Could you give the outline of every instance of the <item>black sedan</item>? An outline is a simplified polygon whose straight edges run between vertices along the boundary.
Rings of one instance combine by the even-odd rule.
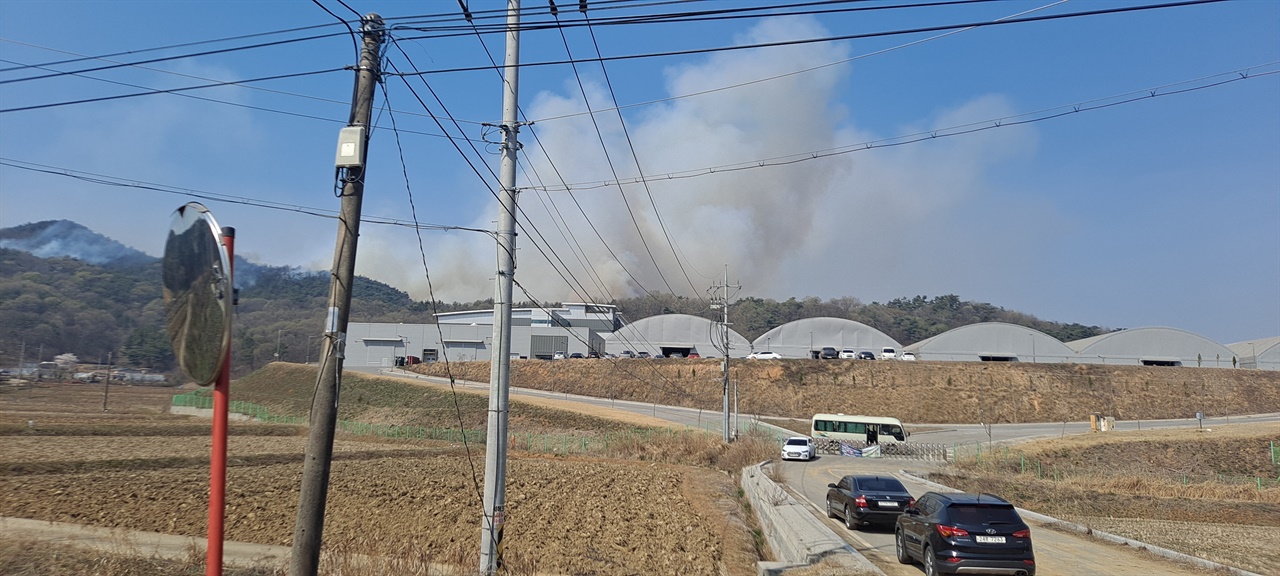
[[[857,475],[843,476],[838,483],[828,484],[829,490],[826,497],[826,507],[828,518],[843,518],[845,525],[850,529],[871,524],[890,526],[894,524],[905,509],[914,504],[914,500],[898,479],[887,476]]]

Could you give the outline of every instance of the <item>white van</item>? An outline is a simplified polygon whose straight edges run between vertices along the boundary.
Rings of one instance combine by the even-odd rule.
[[[883,347],[880,354],[880,359],[885,360],[891,360],[896,359],[897,355],[895,349],[891,347]]]

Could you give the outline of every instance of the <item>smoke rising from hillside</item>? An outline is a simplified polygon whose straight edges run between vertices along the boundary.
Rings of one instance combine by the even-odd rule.
[[[627,129],[641,166],[639,171],[615,111],[597,112],[595,118],[610,153],[606,159],[590,117],[582,115],[537,122],[537,140],[524,131],[520,187],[629,180],[643,172],[652,182],[571,191],[522,191],[517,279],[535,299],[547,301],[607,300],[657,291],[698,297],[729,268],[730,281],[742,281],[750,294],[774,297],[811,294],[815,286],[824,286],[828,296],[855,294],[892,284],[908,291],[921,289],[919,269],[936,257],[923,249],[937,241],[982,241],[981,233],[949,224],[948,209],[958,202],[972,202],[982,191],[984,165],[1029,146],[1029,128],[917,146],[830,157],[787,165],[731,171],[685,179],[662,179],[664,174],[778,158],[886,137],[858,129],[857,114],[838,105],[843,92],[859,82],[848,63],[627,111]],[[814,44],[710,55],[700,63],[666,69],[665,90],[670,96],[697,93],[850,58],[847,44]],[[454,237],[434,242],[428,255],[438,299],[469,300],[492,294],[494,247],[487,236]],[[568,77],[559,91],[536,93],[525,110],[530,118],[552,118],[587,111],[576,81]],[[769,42],[828,35],[813,19],[765,20],[738,39],[739,43]],[[404,256],[367,258],[361,267],[425,300],[427,296],[420,266],[403,269]],[[942,127],[1002,115],[1009,109],[998,97],[974,101],[906,130]],[[608,109],[614,105],[599,74],[583,73],[591,109]],[[475,218],[476,226],[492,228],[496,204]],[[903,270],[896,256],[906,249],[914,253],[911,270]],[[567,281],[547,263],[548,257],[573,276]],[[384,271],[395,260],[403,267],[389,275]]]

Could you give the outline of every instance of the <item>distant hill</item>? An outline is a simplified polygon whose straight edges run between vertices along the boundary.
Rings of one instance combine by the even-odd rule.
[[[157,259],[95,232],[77,223],[66,220],[53,220],[26,224],[0,230],[0,247],[26,252],[41,258],[70,257],[92,265],[144,265]]]
[[[61,353],[74,353],[84,362],[112,361],[116,364],[165,371],[174,369],[171,348],[165,330],[159,259],[137,251],[74,222],[61,220],[33,223],[0,230],[0,366],[13,366],[21,355],[26,361],[47,360]],[[878,328],[905,346],[957,327],[980,322],[1000,321],[1031,327],[1067,342],[1110,331],[1101,327],[1045,321],[986,303],[965,301],[954,295],[931,297],[919,296],[865,304],[851,296],[823,301],[817,298],[777,300],[745,297],[732,305],[734,329],[750,340],[786,322],[811,317],[846,318]],[[317,359],[330,290],[330,274],[286,266],[265,266],[236,257],[235,283],[240,295],[233,322],[233,371],[246,374],[273,360],[300,362]],[[432,304],[413,300],[405,292],[375,280],[357,276],[353,290],[351,320],[359,322],[433,323],[433,313],[493,308],[492,300]],[[627,322],[665,313],[682,313],[717,319],[704,301],[658,293],[614,302]],[[533,307],[534,303],[517,303],[516,307]]]
[[[62,220],[33,223],[0,230],[0,366],[14,366],[21,356],[24,361],[49,360],[57,354],[74,353],[84,363],[105,362],[109,354],[114,364],[164,371],[174,369],[171,346],[165,333],[160,261],[71,221]],[[330,287],[328,274],[282,266],[267,266],[236,258],[235,283],[241,294],[233,324],[233,366],[237,373],[251,371],[276,358],[300,362],[317,356]],[[415,302],[404,291],[364,277],[357,277],[353,291],[352,318],[361,321],[429,322],[431,317],[424,304]]]

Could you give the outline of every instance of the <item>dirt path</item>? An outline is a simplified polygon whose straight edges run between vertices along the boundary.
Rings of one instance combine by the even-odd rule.
[[[570,399],[558,399],[526,394],[513,390],[510,394],[510,398],[515,401],[619,421],[642,427],[664,427],[674,425],[671,421],[619,409],[598,406],[575,401]],[[401,375],[393,372],[377,374],[381,377],[441,390],[450,390],[450,385],[426,377]],[[460,381],[452,387],[458,392],[488,397],[489,388],[487,384]]]

